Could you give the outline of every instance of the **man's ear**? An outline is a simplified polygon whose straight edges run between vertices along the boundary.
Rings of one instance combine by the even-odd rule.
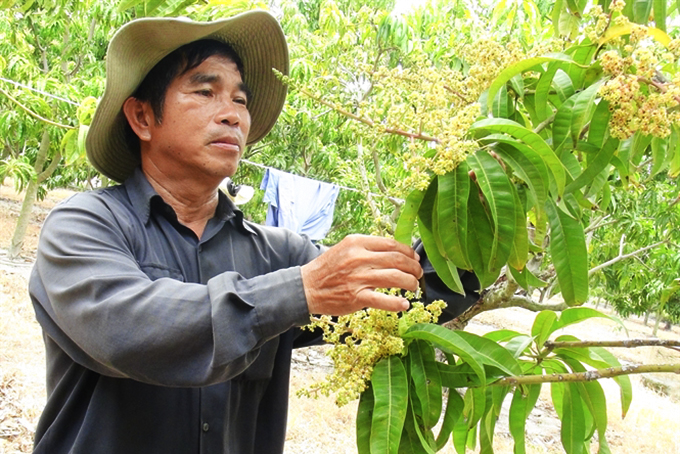
[[[148,102],[141,101],[133,97],[129,97],[123,105],[123,111],[131,128],[141,141],[146,142],[151,141],[151,127],[155,122],[155,117],[152,109]]]

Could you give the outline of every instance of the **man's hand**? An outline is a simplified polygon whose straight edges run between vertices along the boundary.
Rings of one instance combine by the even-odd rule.
[[[367,307],[396,311],[407,310],[410,304],[406,299],[374,292],[374,288],[399,288],[415,291],[418,286],[418,280],[423,274],[418,255],[409,247],[391,239],[358,235],[350,235],[323,254],[301,268],[302,278],[310,314],[339,315],[348,314]]]

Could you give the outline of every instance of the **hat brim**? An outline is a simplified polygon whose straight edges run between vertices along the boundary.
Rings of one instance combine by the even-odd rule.
[[[139,159],[130,151],[125,135],[126,119],[122,111],[123,104],[133,93],[151,69],[162,59],[177,48],[194,41],[207,38],[220,40],[231,45],[242,60],[244,71],[244,81],[253,94],[247,106],[251,117],[251,126],[247,141],[249,145],[261,140],[273,127],[283,107],[286,97],[286,86],[276,77],[273,68],[287,76],[289,68],[288,50],[284,34],[277,20],[266,11],[249,11],[230,18],[211,22],[196,22],[182,18],[145,18],[129,22],[114,35],[107,53],[107,75],[105,91],[96,111],[87,135],[86,144],[87,156],[94,167],[107,177],[122,183],[139,164]]]

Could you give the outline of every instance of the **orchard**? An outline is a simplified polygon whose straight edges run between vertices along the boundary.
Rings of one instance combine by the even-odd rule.
[[[477,445],[483,454],[493,452],[493,434],[504,401],[510,400],[509,424],[516,454],[525,452],[525,425],[543,386],[549,386],[553,404],[561,422],[561,442],[567,454],[589,452],[593,438],[600,453],[608,453],[606,400],[599,379],[612,377],[619,386],[623,415],[632,401],[630,373],[680,372],[680,364],[622,365],[606,347],[660,346],[677,349],[679,343],[643,340],[601,343],[554,333],[562,328],[592,318],[618,319],[583,304],[604,301],[622,315],[654,316],[658,325],[680,323],[680,191],[676,182],[680,172],[680,32],[676,27],[680,4],[663,0],[575,0],[429,1],[409,9],[391,1],[317,0],[277,1],[270,4],[246,1],[140,0],[68,2],[55,0],[0,2],[0,135],[0,177],[12,177],[18,189],[28,188],[9,254],[19,257],[25,223],[33,201],[54,187],[108,185],[84,159],[84,137],[103,87],[105,47],[117,27],[137,16],[183,15],[200,20],[221,18],[252,8],[267,8],[279,18],[289,41],[292,71],[278,76],[289,88],[288,101],[277,125],[264,141],[247,150],[236,180],[258,187],[264,165],[352,188],[340,193],[328,244],[356,232],[391,236],[409,246],[419,238],[440,279],[454,292],[464,293],[460,274],[472,271],[479,281],[479,301],[445,327],[436,324],[442,305],[414,303],[409,313],[393,314],[369,310],[338,318],[313,318],[311,326],[324,331],[336,369],[331,377],[308,394],[335,393],[339,404],[359,398],[356,442],[359,453],[433,453],[451,443],[459,453]],[[518,306],[537,313],[530,333],[502,330],[479,336],[464,331],[469,320],[484,311]],[[243,210],[252,220],[264,221],[259,195]]]

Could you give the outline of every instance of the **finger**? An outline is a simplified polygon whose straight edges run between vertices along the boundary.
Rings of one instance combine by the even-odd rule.
[[[412,291],[417,290],[419,282],[417,278],[412,274],[405,273],[394,269],[388,269],[384,270],[375,270],[365,273],[362,280],[363,287],[376,288],[399,288]]]
[[[408,310],[409,306],[409,302],[405,298],[379,293],[368,289],[363,291],[359,295],[358,301],[363,309],[368,307],[395,312]]]
[[[356,236],[356,240],[367,250],[375,252],[397,252],[414,259],[419,260],[418,254],[409,246],[390,238],[367,236]]]
[[[386,270],[395,269],[414,276],[419,279],[422,276],[423,272],[422,268],[418,260],[396,252],[375,252],[364,257],[363,265],[371,269],[381,269]]]

